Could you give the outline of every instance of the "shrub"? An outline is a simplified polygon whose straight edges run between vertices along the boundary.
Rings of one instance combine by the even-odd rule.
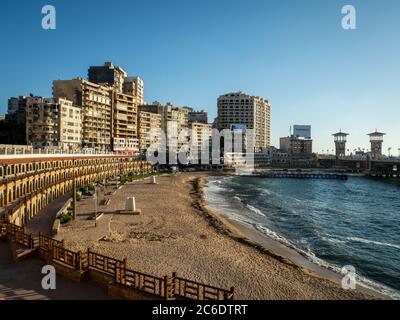
[[[61,213],[59,217],[60,221],[61,224],[65,224],[71,221],[72,221],[73,217],[68,213],[65,212]]]

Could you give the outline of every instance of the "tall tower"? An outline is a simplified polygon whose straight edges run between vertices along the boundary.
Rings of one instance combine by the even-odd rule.
[[[341,157],[346,155],[346,145],[348,133],[344,133],[340,131],[337,133],[333,134],[334,138],[336,153],[336,157]]]
[[[370,138],[371,148],[371,154],[372,158],[376,158],[382,156],[382,151],[383,135],[384,137],[385,133],[378,132],[376,129],[375,132],[368,134]]]

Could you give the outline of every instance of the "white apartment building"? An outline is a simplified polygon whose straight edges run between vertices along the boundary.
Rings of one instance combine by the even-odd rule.
[[[254,149],[258,151],[270,146],[270,127],[271,107],[269,101],[257,96],[251,96],[242,92],[235,92],[222,95],[217,100],[218,113],[217,128],[220,130],[233,128],[231,126],[245,125],[246,129],[250,129],[254,130]]]

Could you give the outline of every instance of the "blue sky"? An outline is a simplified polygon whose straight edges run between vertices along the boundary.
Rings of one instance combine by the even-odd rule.
[[[392,147],[396,156],[400,147],[400,0],[232,0],[104,1],[84,0],[40,1],[1,0],[0,5],[1,66],[0,81],[0,112],[4,114],[9,96],[33,94],[51,96],[51,80],[87,76],[88,65],[101,65],[105,60],[121,66],[131,75],[138,75],[145,80],[145,101],[171,102],[179,106],[187,105],[208,110],[211,122],[216,114],[216,98],[221,94],[240,90],[270,99],[272,106],[272,143],[277,145],[280,137],[288,134],[290,124],[312,124],[315,152],[333,148],[332,133],[341,129],[350,133],[348,147],[352,149],[356,147],[369,148],[367,134],[375,129],[386,132],[384,148]],[[41,7],[46,4],[55,5],[57,12],[57,30],[46,31],[41,28]],[[341,7],[346,4],[353,4],[357,11],[357,30],[344,31],[341,26]]]

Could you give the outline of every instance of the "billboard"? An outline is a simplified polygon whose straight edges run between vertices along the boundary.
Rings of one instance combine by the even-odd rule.
[[[293,135],[296,137],[300,138],[311,139],[311,125],[294,125]]]
[[[239,132],[246,133],[247,128],[246,124],[231,124],[230,126],[230,130],[234,132]]]

